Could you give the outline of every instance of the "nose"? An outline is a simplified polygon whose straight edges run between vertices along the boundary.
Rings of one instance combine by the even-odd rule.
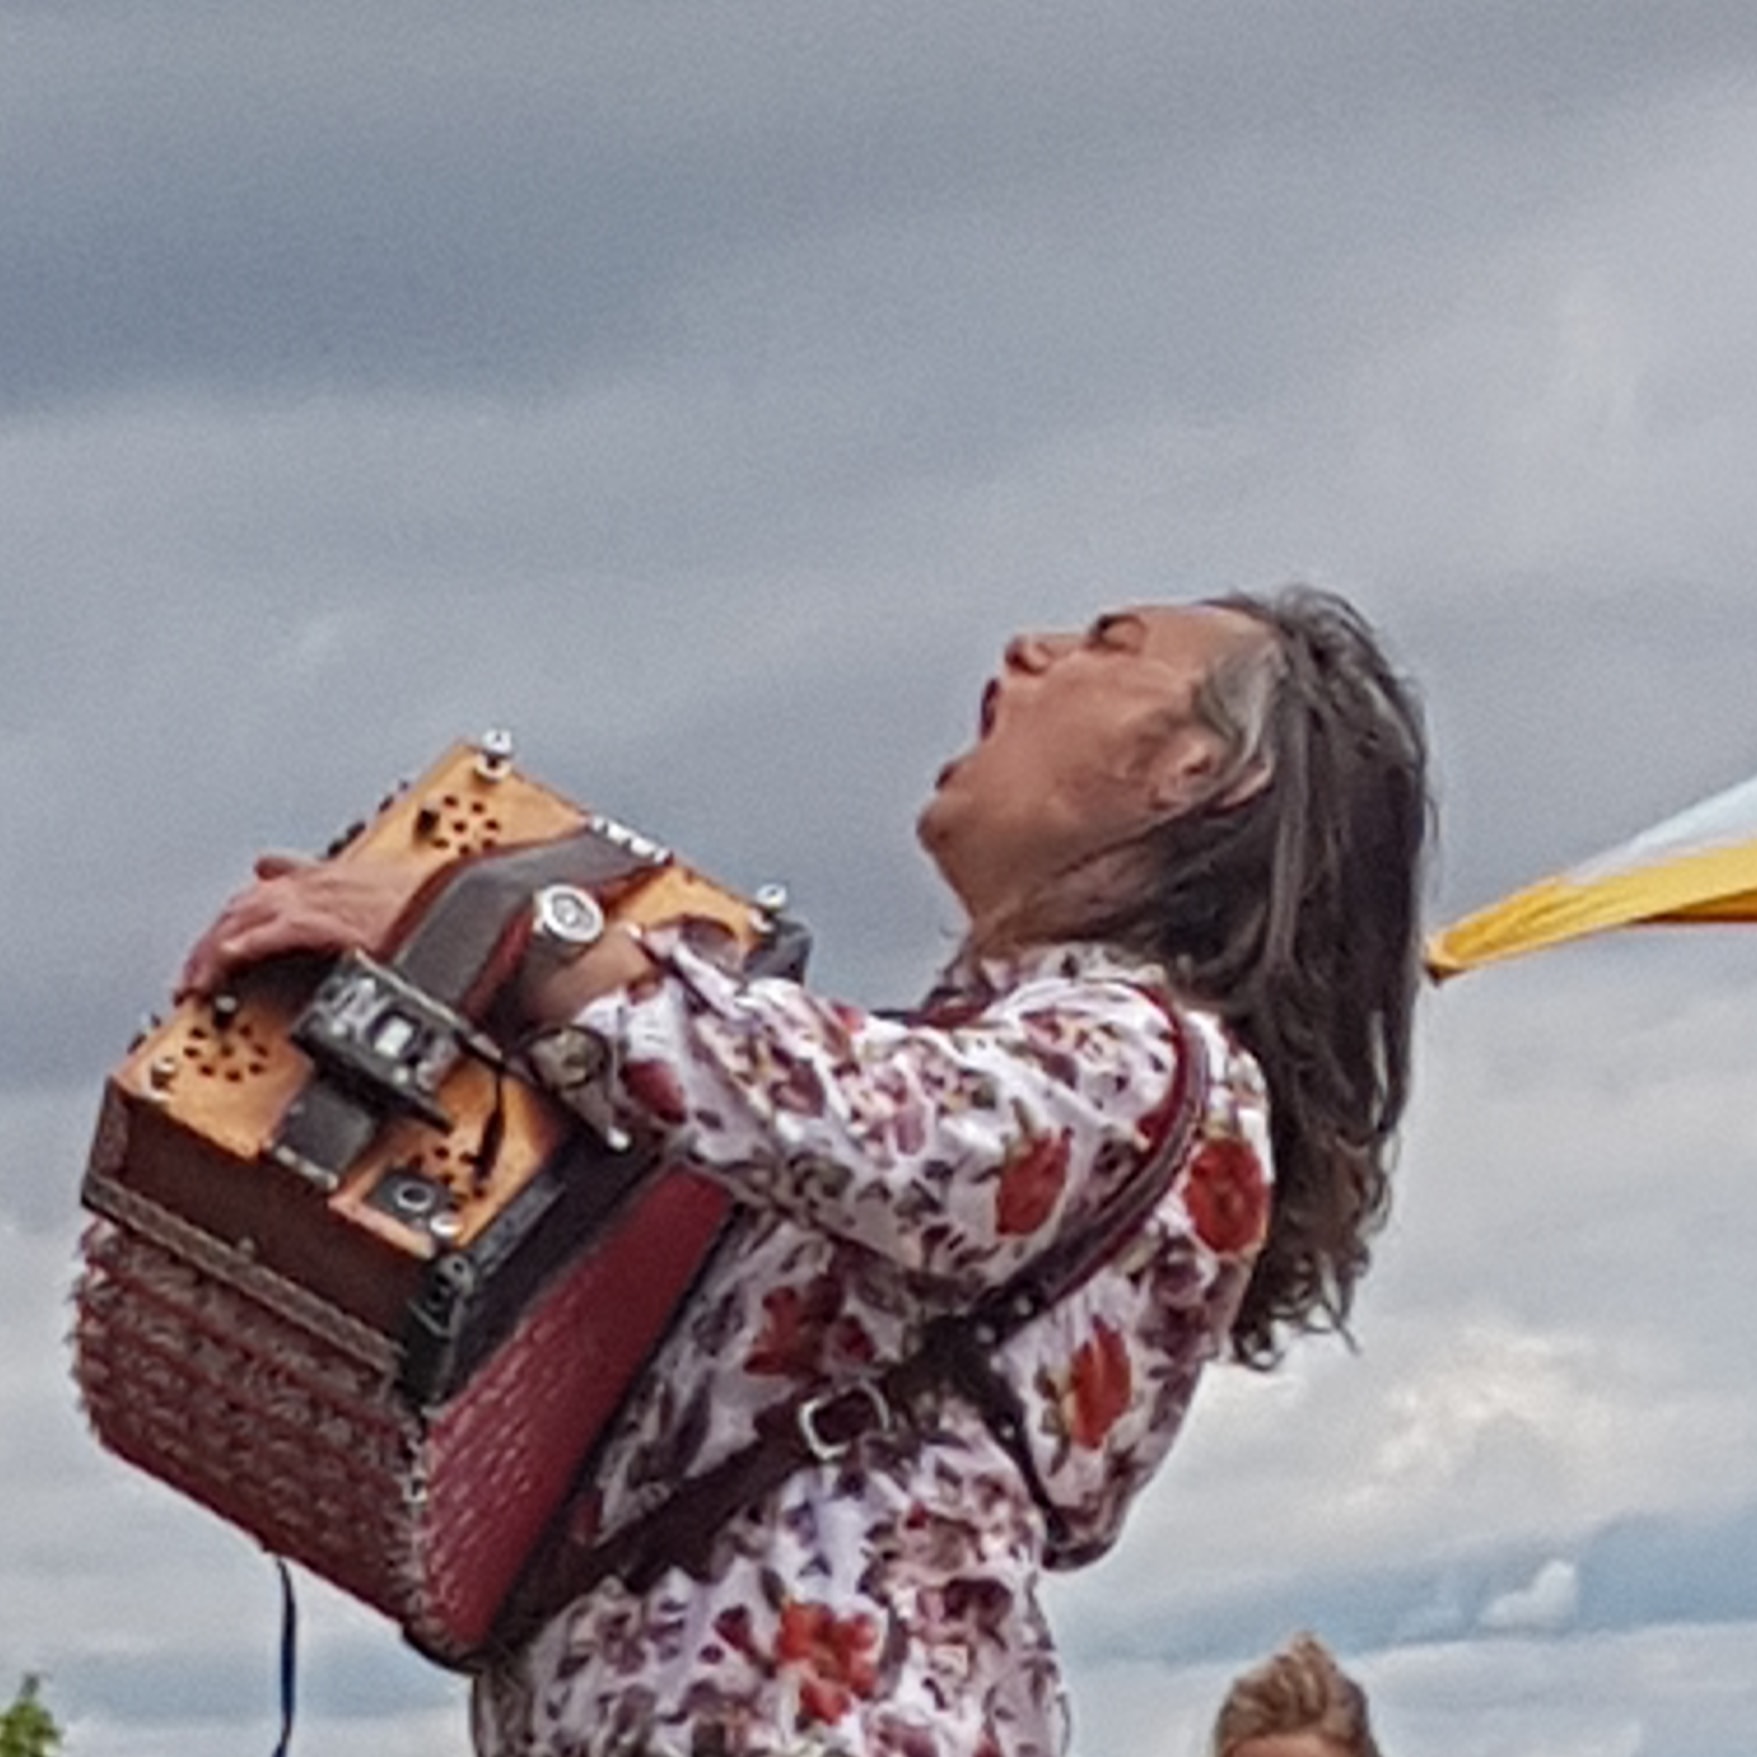
[[[1004,649],[1004,663],[1008,670],[1035,675],[1046,671],[1074,642],[1076,637],[1064,634],[1029,632],[1014,636]]]

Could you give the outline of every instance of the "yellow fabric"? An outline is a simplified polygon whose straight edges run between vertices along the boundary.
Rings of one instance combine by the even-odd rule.
[[[1757,921],[1757,840],[1662,859],[1654,864],[1581,882],[1564,876],[1543,880],[1438,931],[1427,940],[1426,959],[1429,972],[1437,981],[1491,963],[1607,929],[1640,923],[1715,921]]]

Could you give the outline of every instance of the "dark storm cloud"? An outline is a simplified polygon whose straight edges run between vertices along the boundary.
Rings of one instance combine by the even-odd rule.
[[[1023,347],[1029,332],[964,311],[970,367],[1025,369],[1043,400],[1065,404],[1121,379],[1133,332],[1194,338],[1181,372],[1201,399],[1206,372],[1249,375],[1258,350],[1226,343],[1225,331],[1299,287],[1313,320],[1272,326],[1275,358],[1347,335],[1338,278],[1362,249],[1403,256],[1405,240],[1539,220],[1559,184],[1584,175],[1594,116],[1670,85],[1729,78],[1751,55],[1757,27],[1742,8],[1308,7],[940,8],[839,17],[795,4],[716,9],[696,6],[348,11],[178,7],[13,9],[0,78],[0,394],[16,406],[167,381],[298,393],[320,385],[510,388],[550,385],[692,343],[682,308],[702,282],[756,259],[779,265],[799,239],[886,238],[915,285],[876,284],[853,294],[878,330],[881,369],[915,341],[941,361],[960,353],[943,320],[978,288],[1072,328],[1056,251],[1127,262],[1126,233],[1168,227],[1190,250],[1172,273],[1123,269],[1118,344],[1093,360]],[[1395,309],[1397,274],[1388,272],[1373,299]],[[790,338],[766,331],[768,353],[786,355]]]
[[[818,936],[821,985],[881,1004],[906,1000],[950,940],[950,910],[908,835],[922,789],[972,731],[977,687],[1013,626],[1312,570],[1366,601],[1426,690],[1439,760],[1446,912],[1554,870],[1757,768],[1751,631],[1749,202],[1757,13],[1745,6],[1271,3],[834,9],[800,4],[76,5],[0,5],[0,778],[6,981],[0,987],[1,1477],[18,1508],[7,1652],[41,1654],[94,1750],[229,1750],[270,1691],[272,1585],[246,1542],[93,1448],[72,1410],[60,1340],[77,1177],[103,1071],[256,848],[314,848],[455,737],[510,721],[530,769],[660,835],[731,883],[784,878]],[[1225,1377],[1107,1575],[1074,1586],[1102,1615],[1064,1626],[1086,1667],[1146,1626],[1218,1654],[1205,1602],[1247,1658],[1296,1608],[1372,1634],[1453,1594],[1454,1628],[1564,1555],[1608,1628],[1685,1603],[1748,1610],[1715,1547],[1749,1551],[1742,1482],[1746,1126],[1742,957],[1621,943],[1430,996],[1410,1146],[1346,1375],[1301,1355],[1248,1405]],[[407,1722],[398,1750],[462,1748],[461,1710],[427,1739],[414,1664],[376,1622],[359,1647],[323,1646],[315,1735],[347,1751],[343,1713]],[[1591,1547],[1633,1505],[1659,1523]],[[1681,1584],[1643,1600],[1630,1581],[1671,1569]]]

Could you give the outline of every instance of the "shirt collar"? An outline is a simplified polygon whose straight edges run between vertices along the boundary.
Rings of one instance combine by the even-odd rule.
[[[965,945],[943,969],[924,1003],[924,1010],[940,1004],[982,1002],[1014,989],[1028,981],[1046,978],[1069,980],[1108,978],[1163,986],[1166,979],[1162,967],[1152,959],[1101,941],[1074,940],[1031,946],[1010,954],[981,956]]]

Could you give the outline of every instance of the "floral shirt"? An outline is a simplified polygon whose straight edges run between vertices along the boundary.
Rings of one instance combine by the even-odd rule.
[[[1054,1546],[1019,1466],[973,1408],[950,1394],[919,1437],[869,1433],[844,1460],[804,1467],[721,1533],[705,1583],[672,1569],[640,1596],[611,1578],[555,1617],[520,1656],[478,1680],[472,1713],[483,1757],[804,1757],[1054,1757],[1066,1744],[1066,1715],[1054,1647],[1036,1596],[1040,1569],[1086,1562],[1113,1544],[1128,1506],[1171,1446],[1202,1367],[1221,1348],[1268,1221],[1269,1158],[1266,1100],[1258,1068],[1208,1014],[1183,1008],[1183,1030],[1200,1034],[1209,1073],[1190,1150],[1145,1228],[1082,1286],[1003,1344],[998,1362],[1025,1405],[1033,1460],[1062,1521]],[[732,1229],[618,1425],[599,1474],[600,1529],[609,1533],[753,1438],[755,1414],[807,1385],[845,1382],[912,1353],[925,1323],[1012,1276],[1046,1246],[1093,1219],[1152,1148],[1174,1085],[1177,1044],[1159,969],[1091,943],[1049,947],[1013,961],[957,964],[926,1010],[904,1021],[825,1002],[790,981],[739,981],[676,941],[650,935],[660,977],[589,1005],[576,1026],[599,1049],[591,1099],[630,1126],[658,1127],[673,1162],[718,1179],[736,1196]]]

